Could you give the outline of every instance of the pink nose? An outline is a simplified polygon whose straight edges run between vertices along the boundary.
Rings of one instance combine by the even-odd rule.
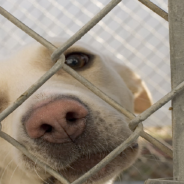
[[[85,119],[88,114],[88,111],[86,107],[77,101],[72,99],[61,99],[41,106],[35,109],[28,120],[25,122],[25,126],[27,133],[28,134],[30,138],[41,138],[41,137],[45,140],[49,142],[56,143],[63,143],[76,140],[83,132],[85,128],[86,124]]]

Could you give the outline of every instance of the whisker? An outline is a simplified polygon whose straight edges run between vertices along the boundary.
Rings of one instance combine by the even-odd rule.
[[[11,179],[12,181],[13,176],[15,173],[15,172],[19,167],[18,163],[17,165],[13,171],[13,172],[10,178],[9,183],[10,184],[11,184]]]
[[[4,170],[2,174],[0,179],[0,183],[2,183],[2,179],[9,166],[13,161],[13,158],[7,165]]]

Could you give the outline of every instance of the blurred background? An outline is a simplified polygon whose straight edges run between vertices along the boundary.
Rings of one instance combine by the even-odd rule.
[[[168,22],[161,18],[139,2],[138,0],[122,0],[122,2],[116,7],[91,30],[84,36],[81,40],[104,52],[108,52],[111,56],[116,57],[118,61],[123,63],[131,68],[140,75],[147,85],[153,97],[153,102],[157,101],[164,95],[170,91],[169,41]],[[0,5],[16,17],[43,37],[64,37],[68,38],[76,32],[111,0],[38,0],[0,0]],[[124,181],[142,181],[148,178],[164,178],[172,177],[172,161],[157,149],[154,149],[152,145],[142,140],[143,147],[142,154],[134,166],[120,176],[120,180]],[[0,53],[1,57],[7,55],[23,45],[34,40],[2,16],[0,16]],[[168,103],[144,122],[146,129],[152,134],[171,143],[171,111],[169,111],[170,103]],[[168,11],[168,4],[167,0],[151,0],[156,4],[166,11]]]

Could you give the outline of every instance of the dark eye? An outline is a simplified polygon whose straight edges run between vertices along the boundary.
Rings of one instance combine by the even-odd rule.
[[[88,55],[81,53],[72,53],[74,54],[70,54],[66,56],[66,60],[65,63],[69,66],[74,69],[82,68],[83,67],[88,63],[90,59]]]

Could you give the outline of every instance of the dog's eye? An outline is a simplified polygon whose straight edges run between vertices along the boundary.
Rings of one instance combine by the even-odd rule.
[[[82,68],[83,67],[88,63],[90,59],[88,55],[81,53],[75,53],[71,54],[67,56],[66,55],[66,59],[65,63],[69,66],[74,69]]]

